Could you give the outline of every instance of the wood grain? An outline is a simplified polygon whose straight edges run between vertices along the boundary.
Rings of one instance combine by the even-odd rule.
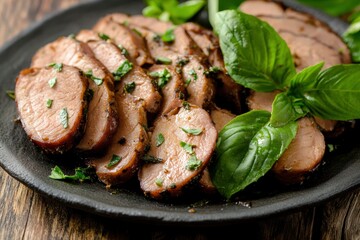
[[[26,187],[11,177],[0,168],[0,239],[116,239],[191,239],[195,240],[218,239],[240,239],[289,239],[293,240],[312,239],[337,239],[360,240],[360,189],[346,194],[317,207],[309,208],[302,211],[255,222],[244,223],[233,226],[191,229],[162,227],[134,224],[108,219],[65,207],[61,203],[44,197]],[[0,0],[0,46],[31,24],[41,19],[50,13],[73,5],[79,2],[87,2],[84,0]]]

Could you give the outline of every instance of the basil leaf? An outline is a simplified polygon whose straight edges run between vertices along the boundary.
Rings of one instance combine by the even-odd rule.
[[[342,36],[344,41],[345,41],[349,48],[351,52],[352,60],[354,62],[360,62],[360,16],[353,21],[349,27]]]
[[[234,10],[226,10],[216,14],[214,28],[219,35],[220,45],[224,56],[225,66],[231,77],[239,84],[257,91],[267,92],[277,89],[283,89],[289,85],[290,78],[296,74],[294,63],[289,49],[286,43],[272,27],[267,23],[253,16]]]
[[[314,86],[305,90],[303,93],[304,102],[312,114],[324,119],[341,120],[351,120],[360,118],[360,108],[356,107],[360,101],[360,64],[345,64],[343,65],[337,65],[327,69],[320,73],[315,82]]]
[[[335,16],[339,16],[346,13],[350,12],[355,7],[360,5],[359,1],[357,0],[297,0],[302,3],[321,10],[331,15]]]
[[[286,125],[306,115],[309,111],[306,107],[302,99],[295,99],[291,96],[290,96],[285,92],[284,92],[277,95],[272,105],[272,112],[270,120],[270,123],[272,127],[281,127]]]
[[[217,146],[217,158],[215,163],[210,169],[213,182],[220,194],[229,199],[234,194],[238,192],[257,180],[270,170],[273,165],[279,158],[286,149],[296,134],[297,128],[297,123],[293,122],[280,128],[273,128],[268,123],[271,114],[266,111],[250,111],[250,112],[240,115],[231,121],[220,131]]]
[[[158,147],[162,145],[164,143],[165,139],[163,135],[163,134],[160,133],[160,135],[159,133],[156,139],[156,147]]]
[[[318,76],[320,72],[324,65],[324,61],[320,63],[312,66],[310,66],[304,69],[293,77],[290,82],[290,86],[289,91],[292,94],[296,96],[297,92],[302,92],[307,89],[311,89],[315,84]]]
[[[57,180],[68,180],[79,181],[81,182],[85,180],[89,180],[91,179],[90,176],[87,176],[87,170],[88,172],[89,168],[83,168],[79,167],[75,169],[75,174],[73,175],[65,175],[61,169],[60,167],[56,166],[53,169],[52,167],[51,175],[50,173],[49,178]]]
[[[205,0],[189,0],[178,5],[170,10],[170,13],[172,21],[176,24],[180,24],[185,22],[190,19],[194,16],[205,6],[206,2]]]

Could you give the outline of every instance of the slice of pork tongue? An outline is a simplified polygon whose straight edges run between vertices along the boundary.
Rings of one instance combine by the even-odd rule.
[[[317,129],[316,125],[312,119],[308,118],[303,118],[298,121],[298,131],[296,136],[289,146],[289,147],[280,158],[273,166],[272,170],[275,174],[275,177],[285,184],[289,184],[300,183],[305,180],[306,175],[315,169],[320,163],[322,159],[325,152],[325,143],[323,134]]]
[[[132,65],[131,71],[129,72],[119,80],[115,81],[115,83],[121,83],[120,88],[124,89],[125,86],[129,84],[135,84],[135,89],[130,93],[134,97],[136,101],[142,101],[145,103],[145,107],[146,111],[151,113],[155,113],[159,110],[161,101],[161,96],[152,83],[150,77],[148,77],[142,68],[134,64],[128,63]],[[124,55],[124,52],[110,40],[110,39],[106,41],[102,40],[96,32],[89,30],[82,30],[76,37],[78,40],[86,42],[94,53],[95,57],[112,73],[115,73],[124,64],[126,64],[127,59]]]
[[[98,33],[105,34],[111,38],[115,43],[117,45],[119,45],[124,48],[128,51],[130,59],[135,63],[140,66],[148,64],[153,64],[153,60],[150,55],[146,47],[144,40],[137,31],[129,27],[122,23],[119,23],[113,20],[110,15],[102,18],[94,25],[93,30]]]
[[[44,150],[51,153],[63,153],[71,149],[77,144],[84,133],[84,129],[86,120],[86,111],[88,104],[87,94],[88,82],[79,69],[69,66],[63,65],[61,71],[58,71],[52,67],[36,68],[31,68],[21,71],[16,81],[15,91],[17,107],[22,125],[30,139]],[[49,86],[49,81],[55,83]]]
[[[93,91],[93,96],[88,109],[86,128],[85,133],[79,144],[75,147],[82,152],[98,152],[104,149],[107,145],[118,126],[115,102],[113,79],[111,75],[105,67],[95,58],[93,53],[87,45],[74,39],[66,37],[61,37],[41,48],[33,57],[32,62],[32,66],[37,67],[46,66],[52,63],[61,63],[76,67],[84,72],[92,75],[92,80],[89,79],[89,88]]]
[[[245,1],[240,7],[241,10],[249,14],[254,15],[267,22],[282,36],[287,43],[294,57],[297,68],[299,70],[322,61],[325,61],[325,68],[338,64],[345,63],[350,63],[351,60],[349,51],[346,45],[339,36],[332,32],[328,26],[308,14],[297,12],[289,8],[284,8],[280,5],[274,2],[252,1]]]
[[[195,23],[189,22],[181,25],[192,39],[201,49],[204,53],[213,69],[218,69],[212,73],[214,77],[216,84],[216,103],[221,106],[230,109],[236,113],[241,113],[242,104],[241,103],[241,94],[243,87],[236,83],[227,73],[219,43],[219,40],[212,31],[205,28]]]
[[[116,97],[119,119],[120,124],[104,156],[91,160],[90,164],[95,167],[98,178],[109,187],[113,185],[123,184],[133,177],[137,171],[139,166],[139,160],[149,143],[147,134],[144,128],[147,124],[146,112],[142,104],[136,104],[133,100],[133,98],[128,96],[128,93],[124,93],[121,91],[116,92]]]
[[[178,112],[173,115],[166,117],[160,117],[155,123],[151,138],[151,147],[145,159],[154,160],[155,163],[145,163],[139,172],[138,176],[140,181],[140,185],[145,194],[153,198],[160,199],[165,196],[171,196],[173,197],[181,195],[183,188],[197,178],[206,167],[215,149],[217,137],[217,132],[208,113],[203,109],[190,104],[190,109],[181,108]],[[197,135],[190,134],[183,130],[195,129],[202,131]]]

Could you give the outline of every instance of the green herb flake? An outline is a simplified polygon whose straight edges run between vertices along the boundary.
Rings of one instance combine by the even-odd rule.
[[[163,162],[163,159],[159,158],[146,154],[140,159],[144,162],[147,163],[159,163]]]
[[[140,37],[142,37],[142,35],[140,31],[134,28],[131,30],[138,35]]]
[[[204,71],[204,75],[208,77],[211,77],[217,74],[220,70],[220,68],[216,66],[211,66],[208,70]]]
[[[129,72],[132,70],[133,66],[133,65],[130,61],[126,59],[118,68],[113,74],[115,81],[118,81]]]
[[[85,73],[85,76],[89,78],[98,86],[102,85],[103,81],[103,79],[101,78],[95,77],[93,74],[92,70],[91,69],[89,70]]]
[[[198,76],[194,69],[191,69],[189,72],[189,73],[193,78],[193,79],[195,82],[198,78]]]
[[[185,80],[185,86],[187,86],[191,83],[191,79],[189,78]]]
[[[110,162],[106,165],[106,168],[111,168],[119,163],[122,159],[122,157],[115,154],[113,154],[111,160],[110,158]]]
[[[161,37],[162,41],[166,43],[170,43],[174,42],[175,38],[174,31],[174,29],[168,29]]]
[[[163,185],[163,182],[164,180],[160,178],[158,178],[155,180],[155,184],[160,187],[164,186]]]
[[[124,87],[124,91],[127,93],[132,93],[135,89],[136,85],[135,82],[129,82],[131,83],[126,83]]]
[[[172,63],[172,60],[168,58],[159,56],[160,57],[156,57],[155,59],[156,63],[161,64],[163,64],[168,65]]]
[[[88,168],[83,168],[79,167],[75,169],[75,174],[73,175],[68,175],[64,174],[60,167],[56,166],[53,169],[52,167],[51,175],[50,173],[49,178],[57,180],[69,180],[82,182],[86,180],[90,180],[91,179],[88,175],[89,166]]]
[[[15,100],[15,92],[12,90],[7,90],[6,93],[8,97],[14,100]]]
[[[194,153],[193,148],[195,146],[188,143],[182,141],[181,140],[180,145],[187,153],[192,154]]]
[[[98,33],[98,35],[101,39],[106,41],[110,39],[111,38],[107,35],[103,33]]]
[[[55,86],[55,85],[57,81],[57,78],[55,77],[53,78],[51,78],[48,82],[48,83],[51,89],[52,88]]]
[[[157,78],[157,86],[161,88],[162,88],[168,83],[172,76],[171,75],[170,71],[166,68],[163,69],[159,71],[150,72],[149,75],[150,76],[153,78]]]
[[[202,160],[201,162],[195,155],[191,155],[191,156],[188,161],[186,167],[187,170],[193,171],[197,170],[202,164]]]
[[[189,63],[189,59],[187,58],[178,58],[176,64],[177,65],[175,66],[182,67]]]
[[[47,108],[51,108],[52,106],[53,100],[52,99],[48,99],[46,102],[46,106]]]
[[[121,54],[125,56],[128,56],[129,54],[126,48],[124,47],[120,44],[119,43],[118,48],[121,50]]]
[[[53,70],[54,68],[57,72],[61,72],[63,68],[63,64],[61,63],[52,63],[47,66],[52,67],[53,67]]]
[[[185,110],[190,110],[190,105],[187,101],[183,101],[182,104]]]
[[[162,133],[159,133],[156,139],[156,147],[158,147],[162,145],[164,143],[165,139]]]
[[[129,26],[129,23],[127,20],[123,21],[122,25],[123,24],[125,26]]]
[[[202,133],[202,129],[193,129],[181,128],[184,132],[191,135],[195,135],[196,136],[201,134]]]
[[[60,117],[60,123],[62,124],[64,129],[67,129],[68,127],[68,115],[67,108],[62,108],[60,111],[59,115]]]

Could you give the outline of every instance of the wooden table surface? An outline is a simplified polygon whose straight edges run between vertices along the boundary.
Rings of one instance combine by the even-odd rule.
[[[15,239],[229,239],[233,237],[245,239],[335,239],[360,240],[360,189],[342,195],[316,207],[312,207],[293,213],[255,222],[244,223],[236,226],[201,228],[159,227],[147,225],[142,225],[112,220],[69,208],[55,201],[42,196],[15,180],[0,168],[0,240]],[[51,12],[66,8],[80,2],[85,2],[89,0],[0,0],[0,46],[33,23],[40,20]]]

